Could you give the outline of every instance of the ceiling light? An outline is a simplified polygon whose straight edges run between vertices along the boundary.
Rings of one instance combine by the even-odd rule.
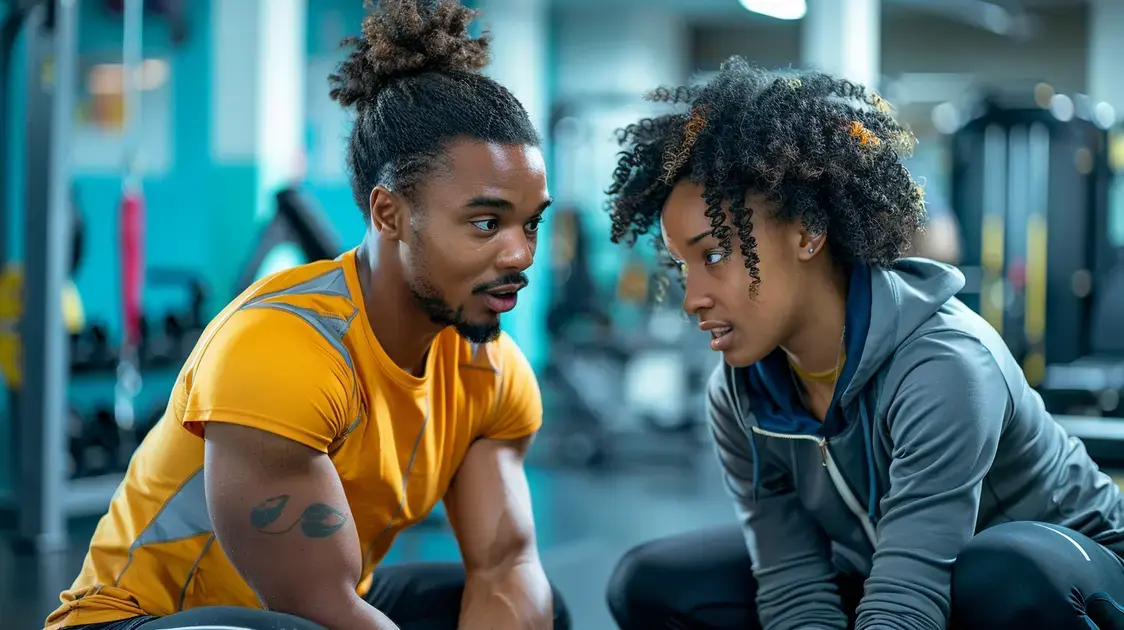
[[[806,0],[740,0],[741,5],[746,9],[752,12],[782,20],[798,20],[804,17],[807,11]]]

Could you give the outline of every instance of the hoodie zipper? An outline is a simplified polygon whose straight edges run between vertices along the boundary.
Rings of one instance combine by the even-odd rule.
[[[827,439],[819,436],[795,434],[783,434],[762,429],[756,426],[751,426],[751,430],[755,433],[767,437],[783,439],[804,440],[816,442],[820,449],[823,466],[827,469],[829,477],[845,504],[859,521],[865,534],[874,549],[877,536],[871,520],[843,478],[830,452]]]

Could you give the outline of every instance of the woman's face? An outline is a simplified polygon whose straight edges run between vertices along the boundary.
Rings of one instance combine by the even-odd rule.
[[[747,195],[746,206],[752,213],[752,235],[755,240],[760,282],[752,294],[753,283],[734,228],[727,211],[724,225],[731,230],[731,253],[727,256],[713,234],[701,185],[683,181],[675,186],[662,210],[661,225],[664,242],[685,275],[686,289],[683,307],[688,314],[698,316],[701,328],[711,333],[710,348],[721,353],[730,366],[743,367],[759,361],[785,342],[801,315],[798,308],[805,272],[803,263],[823,244],[823,238],[809,236],[798,223],[783,223],[772,220],[774,206],[757,195]]]

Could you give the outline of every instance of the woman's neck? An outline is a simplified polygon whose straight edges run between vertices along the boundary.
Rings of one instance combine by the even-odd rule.
[[[817,275],[819,279],[810,283],[804,290],[805,299],[798,309],[800,315],[795,321],[793,332],[782,346],[791,361],[805,374],[818,374],[829,373],[842,367],[846,305],[849,284],[847,274],[842,270],[833,270],[829,273]]]

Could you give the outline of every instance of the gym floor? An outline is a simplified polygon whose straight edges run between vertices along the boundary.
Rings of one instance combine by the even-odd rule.
[[[692,466],[670,463],[596,473],[576,470],[533,468],[529,470],[542,556],[548,574],[567,599],[576,630],[609,630],[614,628],[605,602],[604,589],[615,563],[630,547],[651,539],[710,525],[732,522],[733,514],[715,464],[708,455]],[[9,545],[0,544],[0,626],[7,630],[33,630],[41,627],[42,619],[58,604],[58,593],[69,584],[78,572],[97,519],[74,521],[71,530],[72,548],[64,557],[41,561],[13,556]],[[416,529],[399,536],[388,562],[457,560],[456,542],[448,529]]]
[[[733,522],[733,513],[713,457],[700,457],[694,465],[668,465],[601,472],[537,468],[529,470],[543,561],[549,575],[568,601],[576,630],[612,630],[614,626],[606,606],[604,590],[616,561],[631,547],[645,541],[694,529]],[[42,618],[57,605],[57,593],[69,585],[81,566],[87,542],[96,524],[96,518],[73,522],[71,551],[63,557],[43,561],[13,556],[8,545],[0,545],[0,617],[4,630],[33,630],[41,627]],[[456,541],[447,529],[417,529],[405,532],[396,543],[388,562],[457,560]],[[1124,482],[1124,471],[1112,471],[1119,484]]]

